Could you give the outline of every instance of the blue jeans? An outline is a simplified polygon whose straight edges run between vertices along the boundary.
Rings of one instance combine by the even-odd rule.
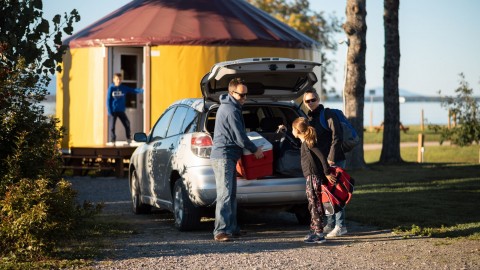
[[[334,215],[327,216],[327,226],[332,227],[332,228],[336,226],[340,227],[344,227],[345,225],[345,208],[338,212]],[[341,167],[341,168],[345,168],[346,163],[346,159],[342,161],[338,162],[337,161],[335,165]],[[335,215],[335,219],[334,217]]]
[[[327,216],[327,226],[333,228],[336,226],[340,227],[344,227],[345,225],[345,209],[342,209],[342,210],[338,212],[334,215]]]
[[[237,233],[240,231],[237,224],[237,210],[236,191],[237,187],[236,172],[236,161],[229,159],[211,159],[211,164],[215,175],[216,183],[216,200],[215,223],[215,228],[213,232],[214,236],[223,233],[230,234]]]

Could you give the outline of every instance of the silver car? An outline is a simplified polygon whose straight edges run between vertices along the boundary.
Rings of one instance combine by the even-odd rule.
[[[250,58],[220,63],[213,66],[212,70],[203,77],[201,84],[204,99],[184,99],[173,103],[160,117],[148,136],[144,133],[135,133],[134,138],[136,142],[143,142],[135,151],[130,160],[129,178],[133,209],[136,214],[147,213],[154,207],[168,210],[174,213],[175,225],[181,231],[198,228],[201,217],[213,214],[216,197],[216,191],[214,174],[210,164],[210,156],[216,112],[219,106],[218,99],[221,94],[226,93],[228,84],[231,79],[237,77],[244,79],[248,88],[248,98],[243,108],[243,114],[247,131],[256,131],[272,143],[274,159],[273,174],[259,179],[248,180],[239,176],[237,182],[237,200],[239,208],[278,207],[295,213],[300,223],[308,224],[310,220],[305,191],[305,179],[301,173],[298,144],[290,134],[291,124],[296,117],[305,116],[299,105],[294,101],[318,81],[313,71],[320,63],[302,60],[281,58]],[[288,128],[287,133],[277,133],[277,127],[282,124]]]

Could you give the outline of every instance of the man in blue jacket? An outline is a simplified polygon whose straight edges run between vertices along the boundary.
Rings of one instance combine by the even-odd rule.
[[[125,85],[121,84],[122,75],[119,73],[115,73],[113,77],[113,83],[109,86],[108,90],[107,99],[107,105],[109,118],[109,128],[111,132],[110,142],[115,144],[116,138],[116,134],[115,127],[117,118],[119,118],[123,125],[125,129],[127,141],[130,145],[131,139],[130,121],[125,113],[126,105],[126,93],[134,93],[136,94],[143,93],[144,90],[139,88],[132,88]]]
[[[236,163],[240,158],[244,148],[253,153],[257,159],[263,158],[263,154],[262,147],[257,147],[248,137],[245,130],[245,125],[242,114],[242,105],[245,103],[248,90],[241,79],[235,78],[230,81],[228,88],[228,94],[224,94],[220,96],[220,105],[217,111],[215,125],[212,151],[211,152],[211,162],[216,181],[216,192],[217,194],[216,201],[214,241],[230,241],[232,237],[237,237],[241,234],[238,226],[236,214],[237,210],[236,191],[237,186],[236,175]]]

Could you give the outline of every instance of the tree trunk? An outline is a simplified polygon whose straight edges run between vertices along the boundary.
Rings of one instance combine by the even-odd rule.
[[[347,44],[348,48],[346,64],[346,74],[344,90],[345,108],[345,114],[359,135],[361,140],[361,145],[357,146],[347,156],[347,167],[356,169],[367,167],[364,160],[363,139],[364,101],[365,86],[366,82],[365,75],[366,36],[366,0],[347,0],[346,11],[346,21],[343,27],[348,39]]]
[[[399,92],[398,85],[400,58],[399,32],[398,27],[398,22],[399,0],[384,0],[384,15],[385,47],[384,70],[384,124],[382,149],[380,159],[380,163],[388,164],[395,163],[399,163],[403,162],[400,153],[400,127]]]

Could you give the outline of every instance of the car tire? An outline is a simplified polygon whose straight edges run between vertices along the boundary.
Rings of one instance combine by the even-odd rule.
[[[200,212],[200,208],[194,206],[189,197],[185,187],[183,181],[179,180],[175,182],[174,189],[174,214],[175,226],[178,230],[183,231],[188,231],[200,228],[200,218],[201,220]]]
[[[294,208],[294,213],[297,219],[297,220],[300,225],[309,225],[311,221],[311,217],[310,213],[308,209],[308,205],[306,204],[302,204],[304,205],[299,205]]]
[[[135,171],[133,171],[131,177],[130,185],[131,189],[132,209],[135,214],[147,214],[151,212],[151,206],[147,204],[142,203],[141,200],[141,191],[140,191],[138,179]]]

